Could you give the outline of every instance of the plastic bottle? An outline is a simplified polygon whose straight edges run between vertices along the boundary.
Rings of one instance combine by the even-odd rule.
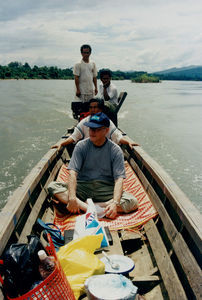
[[[40,250],[39,252],[38,250],[38,254],[40,261],[39,268],[39,272],[43,280],[49,276],[53,271],[55,268],[55,260],[53,256],[47,256],[46,252],[44,250]]]

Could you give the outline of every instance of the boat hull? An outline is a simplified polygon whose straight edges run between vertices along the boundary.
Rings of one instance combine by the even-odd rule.
[[[146,296],[147,294],[147,299],[152,299],[154,293],[158,299],[194,299],[200,297],[201,291],[200,279],[201,275],[201,218],[199,212],[163,169],[139,146],[135,147],[131,150],[127,145],[122,147],[125,158],[132,168],[157,211],[158,215],[155,219],[151,220],[146,223],[138,234],[132,231],[127,233],[120,231],[118,236],[121,236],[123,249],[127,243],[128,254],[130,252],[134,259],[140,261],[139,267],[143,273],[135,273],[133,281]],[[27,241],[27,235],[35,232],[37,217],[48,221],[52,221],[53,217],[51,206],[46,190],[49,183],[57,178],[58,173],[62,165],[70,159],[73,150],[73,146],[69,146],[59,151],[56,149],[51,149],[47,153],[39,162],[25,179],[21,185],[13,194],[1,212],[0,233],[0,255],[12,243]],[[145,267],[148,260],[149,269]]]

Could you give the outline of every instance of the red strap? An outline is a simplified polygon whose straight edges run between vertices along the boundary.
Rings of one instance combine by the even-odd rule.
[[[79,119],[80,121],[86,117],[90,115],[90,113],[88,112],[83,112],[81,113],[80,114],[80,118]]]
[[[3,279],[0,274],[0,281],[3,286],[4,283]],[[0,264],[3,265],[3,260],[0,260]]]

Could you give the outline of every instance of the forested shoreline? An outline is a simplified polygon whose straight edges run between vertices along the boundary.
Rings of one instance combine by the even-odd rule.
[[[49,66],[51,67],[44,66],[40,67],[36,66],[32,67],[27,63],[23,64],[19,62],[12,62],[5,66],[0,65],[0,79],[61,79],[66,80],[74,78],[73,73],[73,68],[68,68],[62,69],[55,66]],[[146,72],[142,71],[122,71],[118,70],[116,71],[112,71],[112,80],[131,80],[134,82],[146,82],[145,78],[149,79],[147,82],[159,82],[159,80],[202,80],[202,74],[197,73],[187,74],[183,73],[179,74],[150,74]],[[99,77],[99,71],[98,73],[98,79]],[[155,75],[155,80],[153,79]]]
[[[0,78],[3,79],[65,79],[63,80],[70,79],[74,79],[73,70],[73,68],[69,68],[63,69],[59,68],[56,66],[46,67],[48,66],[39,67],[35,65],[32,69],[28,63],[23,64],[19,62],[12,62],[5,66],[1,66],[0,64]],[[146,73],[147,72],[125,72],[121,71],[117,70],[119,71],[112,71],[112,79],[115,80],[121,80],[128,79],[128,80],[136,78],[136,77]],[[98,79],[99,77],[99,71],[98,73]]]

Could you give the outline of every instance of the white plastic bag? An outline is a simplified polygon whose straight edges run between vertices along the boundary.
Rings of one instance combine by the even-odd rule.
[[[90,199],[87,199],[88,209],[86,213],[86,214],[77,217],[76,220],[75,226],[73,239],[79,238],[82,237],[89,235],[96,235],[102,233],[103,235],[103,239],[101,245],[101,247],[108,247],[109,243],[104,229],[98,221],[96,209],[92,199],[88,198]]]

